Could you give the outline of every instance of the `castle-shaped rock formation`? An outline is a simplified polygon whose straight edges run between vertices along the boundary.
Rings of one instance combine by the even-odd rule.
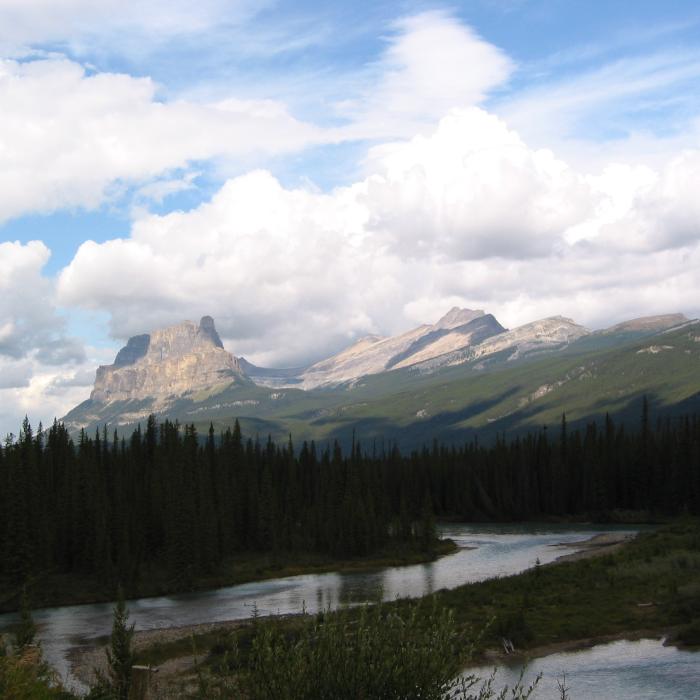
[[[132,337],[118,353],[113,364],[98,368],[91,400],[102,403],[133,400],[165,401],[169,397],[207,391],[246,379],[237,358],[225,350],[215,327],[214,320],[209,316],[204,316],[198,325],[188,321],[146,334]]]

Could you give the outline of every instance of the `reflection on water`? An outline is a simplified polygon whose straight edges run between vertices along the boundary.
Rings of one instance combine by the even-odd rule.
[[[540,671],[543,675],[534,698],[546,700],[558,697],[556,681],[565,673],[571,700],[648,700],[662,698],[666,700],[687,700],[700,698],[700,653],[665,647],[661,640],[644,639],[637,641],[618,641],[575,652],[555,654],[531,661],[526,670],[526,679],[532,680]],[[496,675],[497,685],[516,683],[523,665],[500,666]],[[468,671],[481,676],[488,676],[492,669],[487,666]]]
[[[305,575],[244,584],[207,591],[129,601],[130,619],[139,630],[250,618],[255,606],[260,615],[298,613],[304,607],[311,613],[330,608],[404,597],[418,597],[442,588],[453,588],[462,584],[520,572],[534,565],[538,558],[543,564],[552,561],[563,553],[550,545],[562,542],[577,542],[601,532],[634,530],[578,526],[488,526],[459,524],[442,527],[442,535],[452,539],[464,549],[431,563],[404,567],[391,567],[372,572],[333,573]],[[34,614],[45,658],[74,687],[78,687],[71,676],[68,655],[71,649],[110,633],[113,603],[43,609]],[[0,629],[15,619],[12,615],[0,615]]]
[[[386,599],[384,595],[384,575],[382,571],[368,572],[358,576],[338,575],[338,580],[337,601],[331,600],[330,604],[334,607],[337,606],[351,606],[369,602],[373,603],[380,602]]]

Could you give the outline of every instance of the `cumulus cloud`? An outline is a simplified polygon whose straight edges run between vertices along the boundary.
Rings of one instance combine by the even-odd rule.
[[[134,224],[130,238],[84,244],[61,274],[58,287],[60,302],[109,311],[114,336],[121,338],[185,317],[213,314],[231,350],[260,362],[294,364],[317,358],[366,333],[399,331],[416,322],[432,320],[455,302],[489,310],[510,326],[559,312],[595,326],[615,319],[610,314],[640,315],[670,310],[697,311],[688,298],[700,290],[699,235],[676,221],[672,204],[692,190],[692,182],[680,189],[678,163],[662,173],[631,169],[626,186],[620,186],[613,170],[593,177],[575,171],[547,151],[531,149],[499,119],[479,109],[451,111],[432,135],[375,149],[368,159],[368,175],[361,181],[326,194],[306,189],[287,189],[264,170],[229,180],[210,201],[189,212],[145,217]],[[642,232],[633,222],[640,216],[654,221],[656,227]],[[683,157],[683,177],[691,176],[693,157]],[[655,242],[641,246],[632,243],[640,239]],[[619,228],[626,230],[629,240],[620,237]],[[662,200],[666,206],[644,206]]]
[[[28,361],[10,361],[3,362],[0,366],[0,390],[27,387],[33,374],[32,364]]]
[[[42,270],[50,255],[48,248],[38,240],[24,244],[13,242],[0,242],[0,356],[17,360],[41,353],[43,363],[50,364],[77,362],[84,360],[82,345],[76,340],[65,335],[63,319],[59,316],[53,303],[53,283],[42,275]]]
[[[265,338],[272,349],[279,346],[275,336],[282,327],[290,352],[307,352],[310,334],[315,334],[322,349],[328,342],[328,335],[343,334],[368,321],[357,310],[357,303],[347,292],[360,283],[360,297],[383,285],[382,275],[374,276],[371,250],[363,248],[365,209],[356,202],[352,192],[344,191],[331,196],[300,190],[286,190],[268,173],[260,170],[227,182],[211,201],[190,212],[148,217],[134,224],[131,239],[83,244],[72,263],[62,272],[59,285],[62,302],[111,310],[113,331],[118,337],[159,326],[166,320],[179,321],[185,314],[193,318],[208,312],[216,317],[223,335],[245,342]],[[105,284],[105,274],[112,279],[119,274],[119,285]],[[346,321],[331,329],[336,312]],[[328,299],[336,298],[339,305],[329,308]]]
[[[35,429],[40,421],[45,427],[64,415],[73,407],[87,398],[95,376],[95,367],[99,361],[110,361],[105,357],[91,352],[89,359],[79,365],[47,366],[33,358],[17,364],[0,357],[0,427],[5,435],[10,432],[17,434],[24,416],[29,416]]]
[[[24,415],[29,414],[46,422],[64,414],[76,397],[85,398],[87,375],[94,377],[95,358],[87,356],[83,343],[67,334],[65,319],[55,306],[55,282],[41,273],[51,253],[42,242],[34,241],[26,244],[15,242],[0,242],[0,427],[4,430],[17,430]],[[49,389],[58,381],[81,381],[80,388],[76,385],[62,396],[54,396]]]
[[[628,212],[618,221],[611,224],[606,234],[615,241],[644,252],[685,247],[696,243],[700,238],[700,201],[697,195],[700,184],[700,151],[686,151],[672,160],[659,174],[649,177],[649,181],[638,189]]]
[[[422,256],[436,254],[459,260],[495,256],[520,258],[546,255],[568,229],[592,213],[596,198],[585,178],[554,157],[550,151],[530,149],[502,120],[480,109],[452,111],[442,122],[436,132],[429,137],[417,136],[409,142],[377,147],[371,153],[369,167],[377,173],[366,180],[368,204],[372,215],[371,226],[378,232],[385,232],[393,247]]]
[[[192,161],[286,153],[306,146],[319,136],[316,129],[293,118],[282,104],[269,100],[241,100],[232,98],[206,104],[177,100],[168,102],[158,101],[157,86],[149,79],[109,73],[89,74],[83,66],[70,60],[55,58],[28,62],[0,61],[0,127],[0,221],[29,212],[44,212],[73,207],[97,208],[117,183],[128,185],[142,184],[174,170],[186,168]]]

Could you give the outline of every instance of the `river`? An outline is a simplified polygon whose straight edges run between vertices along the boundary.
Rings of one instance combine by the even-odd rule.
[[[250,618],[255,608],[262,615],[300,612],[304,608],[309,612],[368,602],[388,601],[401,597],[418,597],[443,588],[453,588],[462,584],[520,572],[534,565],[537,559],[543,564],[554,560],[565,552],[551,545],[563,542],[574,543],[604,532],[633,532],[637,530],[614,527],[507,525],[489,526],[460,524],[443,526],[442,535],[453,539],[463,549],[428,564],[386,568],[371,572],[311,574],[249,583],[208,591],[128,601],[130,619],[139,630]],[[97,638],[110,633],[113,604],[93,604],[42,609],[34,612],[44,656],[71,688],[78,690],[84,689],[71,672],[69,657],[71,649],[91,644]],[[0,615],[0,630],[16,618],[12,615]]]
[[[557,680],[561,681],[565,672],[570,700],[695,700],[700,698],[700,652],[681,650],[671,646],[664,646],[663,640],[643,639],[636,641],[621,640],[573,652],[558,653],[532,660],[525,670],[525,681],[532,681],[539,672],[543,675],[533,697],[538,700],[553,700],[558,697]],[[522,664],[501,665],[497,671],[495,687],[514,684],[520,676]],[[483,666],[469,671],[481,677],[489,676],[493,668]]]

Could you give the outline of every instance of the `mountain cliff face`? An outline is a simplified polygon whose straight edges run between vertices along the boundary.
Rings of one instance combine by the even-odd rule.
[[[441,354],[416,365],[422,371],[431,371],[444,367],[458,365],[479,360],[487,361],[495,356],[506,355],[502,359],[510,362],[538,353],[559,350],[590,334],[589,330],[571,320],[561,316],[555,316],[528,323],[516,328],[487,338],[464,348]]]
[[[300,375],[301,385],[304,389],[341,384],[363,376],[406,367],[447,352],[466,347],[505,330],[491,314],[487,315],[481,310],[460,309],[455,307],[434,324],[420,326],[398,336],[388,337],[370,336],[362,339],[343,351],[310,367]]]
[[[239,381],[245,376],[237,359],[224,349],[211,317],[205,315],[198,325],[188,321],[148,334],[132,337],[118,353],[113,364],[99,367],[97,371],[95,384],[90,398],[93,402],[106,404],[117,401],[137,401],[148,400],[156,406],[161,405],[170,397],[210,390]]]

